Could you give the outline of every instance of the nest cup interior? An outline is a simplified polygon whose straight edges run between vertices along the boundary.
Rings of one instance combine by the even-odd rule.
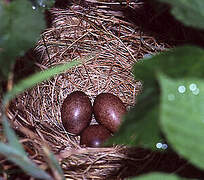
[[[94,149],[86,148],[81,148],[79,144],[79,136],[73,136],[66,132],[62,125],[60,110],[64,99],[72,92],[77,91],[81,91],[87,94],[91,100],[92,104],[95,98],[98,94],[106,92],[111,93],[120,98],[128,109],[134,105],[137,96],[141,90],[141,82],[134,79],[132,72],[132,68],[133,64],[143,57],[150,56],[165,49],[167,45],[163,43],[159,43],[152,37],[140,31],[140,28],[124,20],[120,17],[116,17],[111,14],[106,12],[102,12],[97,8],[85,8],[77,5],[64,9],[54,8],[50,10],[52,17],[52,22],[51,27],[43,32],[35,50],[39,58],[35,64],[41,71],[57,65],[72,61],[74,59],[79,58],[82,60],[82,64],[56,76],[49,80],[39,84],[17,97],[13,103],[12,109],[9,113],[10,119],[17,119],[13,124],[30,139],[28,143],[31,143],[33,154],[32,158],[39,160],[43,153],[41,148],[42,142],[47,144],[61,162],[67,177],[81,178],[83,176],[89,178],[100,178],[110,176],[118,172],[122,165],[121,161],[128,158],[123,152],[124,147],[98,148]],[[96,123],[93,115],[91,125]]]

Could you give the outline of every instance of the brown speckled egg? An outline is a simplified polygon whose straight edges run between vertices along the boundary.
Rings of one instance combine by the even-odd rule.
[[[81,133],[83,129],[84,129],[90,124],[92,116],[93,109],[89,98],[86,94],[80,91],[76,91],[74,92],[73,92],[66,97],[62,105],[61,110],[61,115],[62,123],[65,129],[66,130],[70,133],[75,134],[77,135]]]
[[[82,132],[80,140],[80,145],[85,145],[87,147],[101,147],[106,140],[110,137],[111,137],[111,132],[102,125],[91,125],[88,127]]]
[[[95,99],[93,107],[94,115],[96,119],[96,121],[103,125],[108,129],[113,132],[116,132],[121,124],[122,120],[122,116],[126,113],[126,108],[122,101],[116,96],[112,94],[108,93],[100,93]]]

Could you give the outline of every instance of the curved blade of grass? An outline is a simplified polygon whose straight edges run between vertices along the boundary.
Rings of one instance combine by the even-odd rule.
[[[57,74],[64,72],[64,71],[69,69],[80,64],[82,61],[86,61],[92,58],[93,56],[91,55],[86,57],[82,60],[83,59],[78,59],[74,60],[71,62],[65,64],[59,65],[57,66],[44,71],[39,72],[21,81],[16,85],[14,85],[13,89],[4,96],[4,100],[3,103],[6,104],[13,98],[17,95],[21,93],[27,89],[32,87],[38,83],[42,82],[42,81],[50,79],[52,77]]]
[[[39,72],[21,81],[16,85],[14,85],[13,89],[5,95],[4,100],[5,105],[6,103],[7,102],[17,95],[21,93],[27,89],[32,87],[38,83],[43,82],[41,81],[47,80],[55,75],[60,73],[75,66],[80,64],[80,61],[75,60],[75,61],[70,62],[66,64],[56,66],[56,67],[51,68],[44,71]]]
[[[0,153],[4,155],[10,160],[21,167],[22,169],[30,175],[37,178],[46,179],[52,179],[49,175],[39,168],[32,162],[29,160],[22,146],[18,141],[18,139],[14,132],[9,126],[6,115],[4,113],[3,115],[3,123],[5,134],[8,140],[9,144],[10,145],[6,145],[2,143],[1,144],[0,149]],[[27,89],[32,87],[36,84],[53,77],[53,76],[73,67],[80,64],[82,60],[78,59],[77,59],[73,61],[62,65],[59,65],[55,67],[49,69],[35,74],[23,80],[19,83],[13,87],[13,89],[4,96],[3,103],[3,112],[5,112],[5,108],[7,104],[12,98],[21,93]],[[60,174],[63,174],[59,167],[54,163]],[[88,60],[93,57],[92,55],[87,57],[83,60],[84,61]],[[11,149],[16,149],[15,152],[11,151],[8,150]],[[52,162],[55,162],[55,160],[52,156]]]
[[[64,174],[63,171],[60,166],[59,163],[52,152],[46,147],[43,147],[43,149],[47,157],[47,160],[52,170],[56,180],[65,180]]]
[[[17,151],[18,151],[19,154],[23,156],[26,156],[26,152],[24,150],[22,146],[19,142],[17,136],[16,136],[14,131],[12,131],[14,130],[10,128],[9,125],[7,118],[5,114],[4,113],[2,118],[3,122],[3,125],[4,133],[8,141],[9,145],[15,149]]]
[[[7,157],[8,159],[16,164],[22,168],[28,174],[36,178],[47,179],[52,179],[49,175],[39,168],[33,163],[29,160],[23,147],[19,142],[17,136],[16,136],[14,131],[10,127],[8,120],[5,114],[4,113],[2,119],[3,123],[4,133],[6,137],[8,140],[8,145],[1,143],[0,144],[0,153]]]
[[[0,144],[0,153],[5,156],[8,157],[6,158],[19,166],[28,174],[36,178],[48,180],[52,180],[52,179],[49,174],[46,173],[46,172],[39,168],[32,162],[26,157],[28,156],[23,156],[20,152],[12,147],[12,146],[1,143]]]

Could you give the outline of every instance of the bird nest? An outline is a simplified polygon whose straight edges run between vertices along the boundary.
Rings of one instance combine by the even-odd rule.
[[[117,146],[105,148],[82,148],[79,144],[79,136],[74,136],[67,133],[62,126],[60,109],[63,101],[67,95],[74,91],[82,91],[88,95],[92,102],[97,95],[104,92],[109,92],[119,97],[128,108],[135,105],[137,95],[141,92],[141,82],[135,80],[131,71],[132,66],[140,59],[154,54],[163,50],[167,47],[164,43],[159,43],[152,37],[142,32],[140,28],[131,23],[127,22],[120,14],[110,11],[103,11],[98,7],[84,7],[76,5],[63,9],[54,8],[50,10],[52,20],[51,27],[43,32],[35,50],[39,57],[35,65],[42,71],[51,67],[71,61],[77,58],[82,59],[82,64],[67,71],[55,76],[51,79],[37,85],[19,96],[12,102],[8,116],[12,121],[13,127],[23,134],[21,141],[32,159],[38,164],[42,166],[46,169],[42,145],[46,145],[55,154],[61,165],[67,179],[106,179],[115,177],[119,178],[122,177],[125,161],[137,161],[139,160],[130,158],[126,152],[127,147],[121,146]],[[88,56],[92,56],[88,60],[84,61]],[[94,116],[91,123],[95,123]],[[138,7],[142,5],[138,3]]]

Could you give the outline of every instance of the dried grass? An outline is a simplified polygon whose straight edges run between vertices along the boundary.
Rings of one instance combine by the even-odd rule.
[[[102,179],[115,178],[120,179],[125,161],[138,161],[138,159],[131,159],[125,152],[126,147],[118,146],[107,148],[83,148],[79,146],[79,137],[73,136],[67,133],[62,126],[60,110],[62,102],[67,95],[73,91],[80,90],[84,92],[91,98],[92,102],[97,95],[103,92],[110,92],[120,97],[127,107],[133,106],[136,100],[136,96],[141,92],[141,82],[135,80],[131,71],[132,65],[142,58],[164,50],[168,46],[165,44],[157,43],[155,39],[141,31],[140,28],[126,21],[120,17],[113,16],[115,12],[102,10],[98,7],[87,8],[75,5],[67,9],[60,9],[54,8],[50,11],[53,18],[51,28],[43,32],[35,50],[40,57],[36,64],[39,69],[43,70],[62,63],[71,61],[76,57],[82,58],[94,53],[95,57],[79,66],[61,74],[56,76],[50,80],[37,85],[16,98],[11,105],[8,116],[11,121],[14,128],[24,136],[21,141],[32,159],[44,168],[47,168],[44,158],[44,153],[41,145],[45,145],[54,152],[61,164],[67,179]],[[94,116],[92,123],[95,123]]]

